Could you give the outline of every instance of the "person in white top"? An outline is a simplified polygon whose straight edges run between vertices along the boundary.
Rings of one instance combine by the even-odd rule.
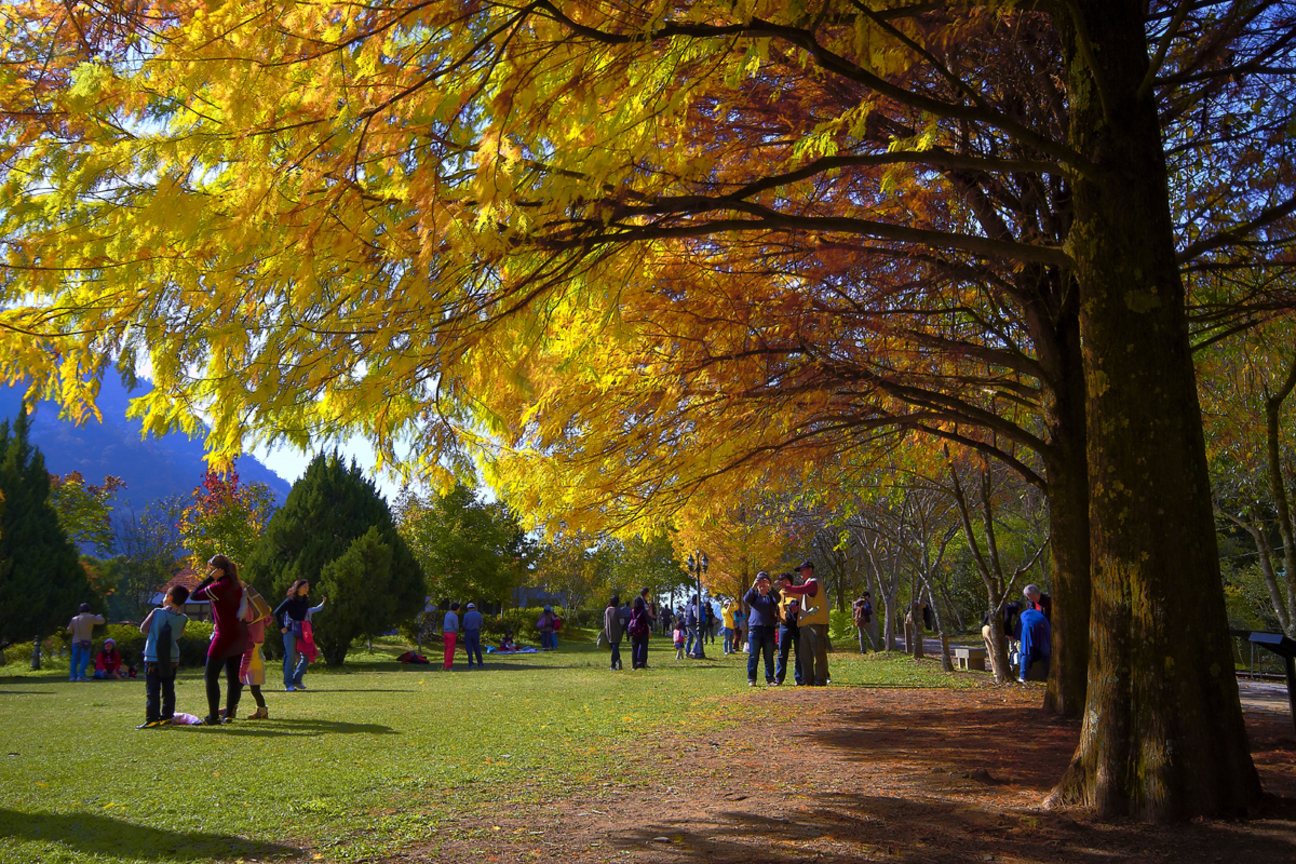
[[[93,651],[92,631],[95,626],[104,624],[105,620],[102,615],[93,614],[89,603],[81,603],[79,609],[79,614],[72,618],[66,630],[71,634],[72,650],[69,677],[69,681],[87,681],[86,673]]]

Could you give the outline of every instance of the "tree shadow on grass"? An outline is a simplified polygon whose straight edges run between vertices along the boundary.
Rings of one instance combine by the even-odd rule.
[[[346,722],[311,719],[288,719],[251,723],[240,721],[215,727],[197,726],[165,726],[163,730],[192,730],[199,733],[228,735],[238,737],[315,737],[320,735],[337,734],[392,735],[401,734],[391,727],[379,724],[350,723]]]
[[[80,813],[27,813],[0,808],[0,836],[19,841],[54,844],[76,853],[114,858],[123,857],[162,861],[197,861],[279,857],[299,853],[299,849],[284,844],[255,841],[236,836],[195,832],[167,831],[94,814]],[[32,860],[39,860],[39,855],[33,850]]]

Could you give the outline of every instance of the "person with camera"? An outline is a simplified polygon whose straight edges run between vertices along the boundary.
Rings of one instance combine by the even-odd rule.
[[[829,678],[827,654],[829,617],[828,599],[815,576],[813,563],[807,560],[796,568],[804,583],[799,586],[785,585],[785,593],[800,595],[802,608],[799,617],[799,621],[802,643],[806,649],[807,657],[802,666],[805,684],[809,686],[826,686]]]
[[[777,686],[774,667],[774,638],[779,619],[779,593],[772,589],[769,573],[761,570],[743,600],[750,608],[748,621],[749,631],[749,643],[748,676],[749,686],[756,687],[758,658],[763,655],[766,683],[770,686]]]

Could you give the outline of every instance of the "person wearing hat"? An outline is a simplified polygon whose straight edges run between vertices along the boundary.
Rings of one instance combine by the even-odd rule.
[[[481,630],[483,622],[483,616],[477,610],[474,602],[468,602],[467,610],[462,620],[462,627],[466,652],[468,656],[468,669],[472,670],[474,654],[478,669],[483,668],[483,664],[481,648]]]
[[[122,668],[122,656],[117,652],[115,640],[110,637],[105,639],[101,650],[95,657],[95,671],[92,676],[97,680],[123,680],[126,676]]]
[[[749,686],[756,687],[758,658],[763,654],[766,684],[777,687],[774,664],[774,638],[779,619],[779,594],[772,587],[769,575],[766,571],[760,571],[743,600],[750,607],[749,624],[749,656],[747,670]]]
[[[802,665],[806,685],[826,686],[829,677],[827,657],[829,614],[827,594],[815,577],[813,562],[806,560],[796,568],[803,580],[802,585],[785,585],[784,592],[802,597],[802,606],[798,618],[803,644],[806,650],[806,658]]]

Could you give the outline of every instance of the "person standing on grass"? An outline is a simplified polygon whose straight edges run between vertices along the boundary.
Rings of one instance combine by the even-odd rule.
[[[760,571],[744,599],[750,609],[749,624],[749,653],[747,671],[749,686],[756,687],[758,659],[763,654],[766,684],[777,687],[773,662],[774,650],[774,632],[778,622],[779,594],[772,589],[769,574],[765,571]]]
[[[744,636],[747,617],[742,605],[741,599],[733,605],[733,611],[734,629],[732,653],[746,653],[745,640]]]
[[[261,690],[265,682],[265,663],[261,653],[265,638],[265,631],[267,624],[273,617],[265,600],[250,585],[245,585],[244,620],[247,624],[248,632],[248,644],[241,659],[239,674],[240,682],[248,687],[257,707],[253,713],[247,716],[247,720],[260,720],[269,719],[268,708]]]
[[[188,621],[183,608],[191,593],[183,585],[174,585],[165,595],[163,605],[151,611],[140,625],[140,632],[146,636],[143,657],[145,668],[146,698],[146,722],[136,729],[151,729],[170,723],[175,713],[175,675],[180,659],[178,642]],[[159,658],[159,646],[164,650]]]
[[[71,619],[66,631],[71,634],[72,646],[69,677],[70,682],[87,681],[86,672],[92,656],[93,647],[92,634],[94,626],[104,624],[104,619],[102,615],[92,613],[90,603],[81,603],[78,614]]]
[[[548,651],[556,648],[555,624],[556,617],[551,606],[546,605],[536,623],[536,628],[539,633],[542,651]]]
[[[644,602],[649,621],[649,627],[650,635],[654,628],[658,619],[658,611],[656,605],[653,601],[651,591],[648,587],[642,588],[639,596]]]
[[[866,637],[872,650],[876,650],[876,645],[871,630],[872,626],[873,608],[870,592],[865,591],[861,597],[854,601],[852,612],[853,622],[858,632],[860,654],[869,653],[865,643]]]
[[[733,651],[734,628],[734,620],[733,609],[731,600],[727,599],[723,603],[721,616],[722,620],[721,632],[723,639],[722,647],[724,655],[729,655]]]
[[[460,624],[458,613],[460,605],[457,601],[450,604],[450,608],[443,620],[444,670],[451,671],[453,663],[455,648]]]
[[[684,658],[685,640],[685,633],[682,615],[677,615],[675,619],[673,634],[673,640],[676,651],[676,660],[680,661]]]
[[[604,612],[604,635],[611,647],[611,670],[615,671],[622,668],[620,653],[620,646],[624,632],[620,612],[620,596],[613,594]]]
[[[805,683],[811,686],[827,686],[829,676],[827,655],[829,612],[827,594],[815,577],[813,563],[807,559],[797,569],[803,580],[802,586],[785,586],[785,592],[802,597],[802,607],[799,617],[802,640],[808,656],[802,666]]]
[[[468,669],[472,670],[474,655],[479,671],[484,666],[482,658],[481,645],[481,630],[483,623],[483,616],[478,612],[474,603],[470,602],[467,605],[462,624],[465,647],[468,658]]]
[[[247,641],[247,626],[239,617],[239,610],[243,595],[242,585],[238,577],[236,564],[226,556],[218,554],[208,561],[209,573],[192,595],[192,600],[209,600],[214,624],[212,640],[209,646],[204,674],[208,709],[203,725],[219,725],[222,721],[219,715],[220,691],[220,673],[224,668],[226,680],[226,710],[224,722],[232,722],[236,717],[236,711],[241,693],[239,669]]]
[[[785,681],[789,654],[793,655],[793,675],[796,686],[802,686],[804,682],[803,665],[803,647],[798,620],[800,605],[799,599],[785,592],[780,605],[780,623],[778,629],[778,656],[775,673],[776,683],[780,685]],[[793,578],[791,573],[783,573],[780,578],[784,586],[792,584]]]
[[[283,678],[286,691],[306,690],[303,678],[311,659],[302,650],[305,634],[305,624],[313,613],[323,609],[326,598],[316,607],[311,608],[308,597],[310,585],[307,579],[297,579],[289,589],[285,599],[275,611],[273,615],[283,637],[284,645]]]
[[[685,652],[686,656],[695,656],[695,645],[700,647],[700,623],[699,618],[700,606],[696,594],[687,607],[685,615],[685,627],[687,635],[687,642]]]
[[[631,640],[632,652],[632,670],[647,668],[648,643],[651,631],[651,618],[643,597],[639,595],[633,602],[630,621],[627,629]]]

